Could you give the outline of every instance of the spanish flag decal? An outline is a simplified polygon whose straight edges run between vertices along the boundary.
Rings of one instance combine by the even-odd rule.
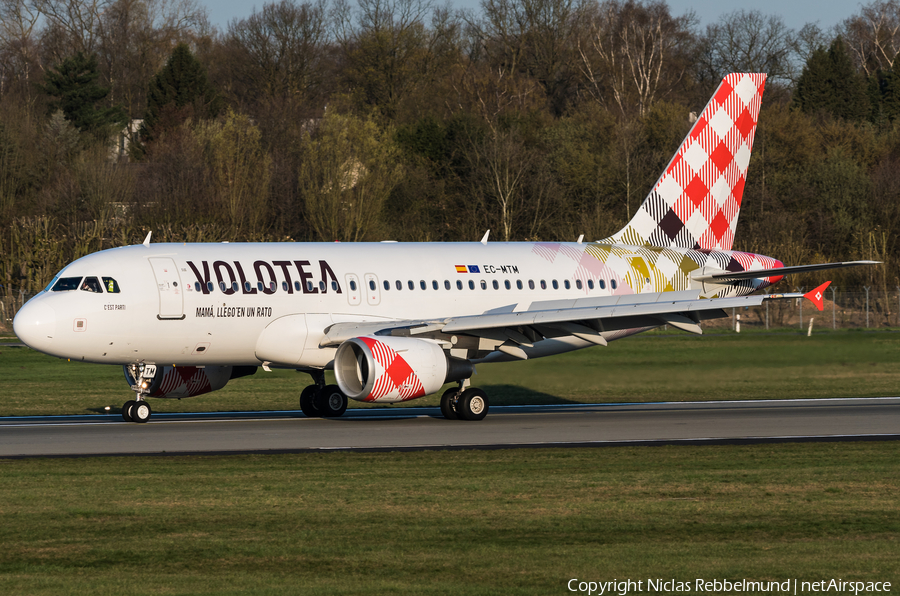
[[[456,272],[459,273],[467,273],[467,267],[462,265],[457,265],[456,268]]]

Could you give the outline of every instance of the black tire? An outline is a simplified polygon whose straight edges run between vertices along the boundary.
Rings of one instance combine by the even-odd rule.
[[[137,401],[133,400],[129,400],[124,403],[122,407],[122,417],[124,421],[129,422],[134,422],[131,416],[131,410]]]
[[[150,418],[152,414],[152,410],[149,404],[146,400],[141,400],[133,405],[131,409],[131,416],[133,421],[139,423],[146,423]]]
[[[456,412],[460,419],[475,421],[484,419],[488,412],[489,408],[488,400],[485,392],[476,388],[470,388],[463,392],[456,404]]]
[[[316,406],[316,397],[319,390],[316,385],[309,385],[301,392],[300,401],[300,406],[301,410],[307,417],[312,418],[321,416]]]
[[[338,417],[342,416],[346,411],[348,404],[348,398],[345,396],[337,385],[328,385],[321,390],[316,397],[315,402],[320,415],[327,418]]]
[[[440,401],[440,407],[442,415],[449,420],[456,420],[459,418],[455,409],[456,396],[458,393],[458,388],[451,388],[444,392]]]

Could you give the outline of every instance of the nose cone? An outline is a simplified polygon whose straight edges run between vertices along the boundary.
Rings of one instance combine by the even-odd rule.
[[[18,338],[31,348],[44,352],[49,352],[56,333],[57,322],[55,310],[38,297],[30,301],[21,308],[16,315],[13,324],[14,331]]]

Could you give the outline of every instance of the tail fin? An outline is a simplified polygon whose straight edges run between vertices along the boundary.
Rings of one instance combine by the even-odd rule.
[[[633,218],[625,228],[601,242],[626,244],[640,246],[671,247],[716,250],[730,250],[732,246],[765,82],[766,75],[733,73],[725,77],[669,164]]]

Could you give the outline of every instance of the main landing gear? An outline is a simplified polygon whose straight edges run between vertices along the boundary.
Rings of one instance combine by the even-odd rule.
[[[316,384],[308,386],[300,393],[300,406],[303,413],[308,417],[322,417],[329,418],[342,416],[348,407],[348,399],[341,391],[337,385],[325,385],[324,371],[310,372]]]
[[[470,379],[463,379],[457,388],[452,388],[445,391],[441,398],[440,405],[441,411],[445,418],[452,420],[468,420],[477,421],[485,418],[489,409],[489,402],[486,394],[482,389],[468,387]]]
[[[124,421],[129,422],[145,423],[149,420],[152,414],[152,410],[145,398],[150,392],[149,388],[150,382],[156,374],[156,366],[147,364],[133,364],[128,366],[127,371],[128,375],[134,382],[131,387],[136,393],[136,399],[127,401],[122,407],[122,416]]]

